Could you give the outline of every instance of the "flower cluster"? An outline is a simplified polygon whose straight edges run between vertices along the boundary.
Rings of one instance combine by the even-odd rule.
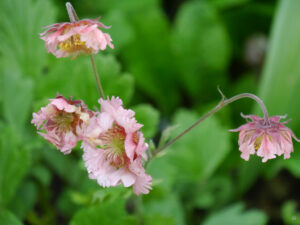
[[[239,132],[239,138],[238,142],[239,146],[239,150],[242,152],[241,157],[247,161],[249,160],[250,155],[255,153],[259,156],[263,158],[262,161],[265,162],[269,159],[275,158],[277,156],[284,155],[284,159],[290,158],[291,151],[293,153],[293,149],[292,136],[296,141],[297,139],[291,130],[283,125],[288,122],[280,122],[281,119],[285,118],[285,116],[275,116],[268,118],[261,118],[255,115],[247,115],[249,116],[242,115],[247,121],[247,123],[234,130],[230,130],[234,132]]]
[[[93,112],[87,109],[82,101],[67,100],[60,95],[55,99],[51,99],[49,104],[41,109],[38,113],[34,113],[32,123],[36,125],[37,129],[45,132],[39,132],[45,139],[56,146],[63,154],[68,154],[77,145],[78,141],[82,141],[82,147],[84,151],[83,158],[90,177],[97,180],[99,185],[106,187],[115,186],[122,183],[126,187],[133,186],[133,190],[137,195],[142,194],[147,194],[151,188],[152,177],[146,174],[142,164],[142,159],[147,160],[146,151],[148,147],[140,129],[142,125],[137,123],[134,117],[135,113],[131,110],[124,109],[121,99],[113,97],[109,100],[100,99],[101,108],[101,112]]]
[[[135,195],[148,194],[151,187],[152,177],[146,173],[142,162],[147,160],[146,150],[149,149],[141,130],[142,125],[136,121],[134,111],[125,109],[121,99],[113,97],[106,99],[100,97],[101,110],[96,112],[87,109],[86,105],[81,101],[68,100],[59,95],[37,113],[33,113],[32,123],[36,126],[40,135],[53,144],[64,154],[69,154],[80,140],[83,151],[83,159],[90,178],[96,180],[100,186],[109,187],[122,184],[126,187],[132,186]],[[237,95],[228,100],[221,92],[223,99],[220,105],[224,106],[240,98],[247,97],[256,100],[264,111],[264,119],[254,115],[242,116],[247,120],[246,124],[232,131],[239,132],[239,149],[241,153],[241,157],[247,161],[252,153],[262,157],[263,162],[281,155],[286,159],[290,157],[293,147],[292,138],[299,141],[290,129],[283,125],[288,122],[279,122],[284,117],[280,116],[268,117],[267,109],[258,97],[248,93]],[[76,14],[70,3],[67,3],[67,9],[72,22],[57,23],[46,27],[46,31],[40,37],[45,41],[46,49],[58,58],[70,56],[74,58],[80,54],[95,54],[107,47],[114,48],[110,35],[103,32],[98,28],[110,28],[96,20],[87,19],[75,21]],[[157,149],[154,155],[173,143],[202,121],[205,116],[161,148]],[[104,96],[100,82],[94,65],[93,56],[91,58],[100,95]],[[215,111],[211,111],[209,116],[216,112],[216,107]]]

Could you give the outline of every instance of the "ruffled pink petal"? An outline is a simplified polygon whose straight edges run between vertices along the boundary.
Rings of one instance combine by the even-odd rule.
[[[123,183],[125,187],[131,186],[135,182],[136,178],[134,174],[123,168],[118,169],[112,166],[111,166],[110,162],[106,160],[106,156],[103,150],[91,147],[91,146],[85,143],[81,146],[85,149],[84,150],[83,158],[87,169],[89,174],[91,175],[90,178],[97,180],[98,184],[104,187],[107,187],[119,185],[121,183]]]
[[[121,106],[122,108],[123,103],[121,99],[118,97],[113,97],[115,96],[111,97],[111,100],[107,99],[109,100],[105,100],[101,98],[100,97],[99,101],[98,101],[101,106],[101,112],[106,112],[110,114],[114,114],[116,110],[118,110]]]
[[[267,135],[263,135],[262,140],[260,147],[257,152],[257,155],[263,157],[262,162],[266,162],[269,158],[270,159],[276,158],[275,153],[276,155],[278,151],[277,148],[276,143],[270,141]]]
[[[241,158],[242,158],[247,161],[249,160],[250,156],[251,155],[255,154],[255,149],[253,144],[249,144],[249,142],[244,142],[246,143],[241,144],[239,148],[239,149],[241,152]]]
[[[51,104],[57,108],[57,109],[62,110],[66,112],[67,112],[71,113],[76,111],[76,106],[72,105],[71,105],[63,98],[58,98],[54,99],[50,99]]]
[[[134,153],[135,155],[136,145],[137,147],[136,143],[134,143],[133,139],[133,135],[134,134],[130,133],[126,135],[125,144],[124,142],[125,148],[125,150],[127,157],[131,160],[129,161],[133,161]]]
[[[136,176],[136,181],[133,186],[133,190],[136,195],[144,194],[148,194],[151,189],[153,188],[151,186],[152,182],[152,178],[150,175],[146,174],[145,175],[145,170],[142,165],[142,161],[141,158],[137,158],[135,161],[130,164],[129,168],[133,174],[134,173]]]

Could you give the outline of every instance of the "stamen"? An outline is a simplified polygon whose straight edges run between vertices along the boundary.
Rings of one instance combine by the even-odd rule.
[[[262,141],[262,136],[264,135],[259,135],[261,136],[257,137],[254,143],[254,147],[256,151],[260,148]]]
[[[82,41],[81,42],[80,35],[78,34],[74,34],[76,35],[73,35],[68,39],[64,41],[59,44],[60,49],[69,53],[77,52],[78,51],[82,51],[88,54],[92,53],[92,51],[91,49],[86,47],[86,43]]]

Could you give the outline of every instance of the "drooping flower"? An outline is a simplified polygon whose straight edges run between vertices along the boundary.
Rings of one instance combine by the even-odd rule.
[[[100,99],[99,102],[101,106],[101,112],[95,114],[91,120],[89,125],[85,131],[82,146],[84,150],[83,158],[90,177],[92,179],[96,179],[99,185],[105,187],[115,186],[122,183],[126,187],[133,186],[134,193],[138,195],[142,193],[147,194],[151,188],[152,177],[146,174],[142,164],[142,158],[147,159],[145,151],[147,150],[148,146],[145,142],[142,132],[139,131],[142,125],[137,123],[136,119],[134,117],[135,113],[131,110],[123,109],[122,102],[119,98],[112,97],[111,100],[106,100]]]
[[[243,116],[248,122],[238,128],[230,131],[239,132],[239,138],[238,142],[241,153],[241,157],[247,161],[249,160],[250,155],[255,153],[259,156],[263,158],[262,161],[265,162],[269,159],[272,159],[283,154],[285,159],[290,158],[291,151],[293,153],[293,149],[292,136],[295,140],[299,141],[290,129],[283,125],[289,121],[284,122],[280,122],[280,120],[285,118],[285,116],[275,116],[267,118],[261,118],[255,115],[250,115],[246,116],[242,114],[242,118]]]
[[[31,122],[36,126],[39,131],[38,133],[42,136],[48,141],[56,146],[61,152],[68,155],[71,151],[77,144],[80,138],[80,134],[82,133],[84,128],[88,125],[89,119],[93,114],[93,113],[87,110],[85,105],[82,101],[67,100],[63,96],[59,95],[54,99],[50,99],[50,103],[45,107],[41,108],[41,110],[37,113],[33,113],[33,118]]]
[[[63,57],[67,57],[71,55],[75,58],[78,54],[82,53],[87,54],[96,54],[100,50],[105,50],[107,45],[112,48],[114,48],[110,35],[101,31],[101,30],[97,28],[103,28],[107,29],[111,27],[108,27],[96,20],[88,19],[84,19],[79,21],[59,23],[47,26],[46,31],[40,34],[41,38],[45,41],[46,50],[59,58]]]

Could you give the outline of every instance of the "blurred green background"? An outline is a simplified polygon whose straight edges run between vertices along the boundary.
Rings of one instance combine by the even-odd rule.
[[[98,108],[97,94],[89,58],[84,56],[74,59],[58,59],[46,52],[44,45],[38,34],[43,31],[42,27],[54,23],[68,20],[64,0],[0,0],[0,200],[0,225],[18,225],[22,224],[39,225],[65,224],[76,225],[116,224],[171,225],[257,225],[273,224],[300,225],[300,144],[295,142],[295,150],[290,160],[284,160],[280,157],[263,164],[260,159],[253,155],[248,163],[239,157],[236,133],[229,133],[228,129],[236,128],[244,122],[239,115],[240,111],[246,114],[255,112],[262,115],[252,100],[242,100],[223,109],[166,150],[164,154],[150,162],[147,170],[153,177],[153,189],[149,194],[139,198],[133,195],[130,188],[117,187],[108,189],[100,188],[94,180],[89,180],[81,158],[82,152],[78,146],[68,157],[62,154],[38,135],[34,127],[30,124],[32,112],[36,112],[58,93],[84,100],[92,110]],[[271,115],[287,113],[291,121],[289,125],[300,137],[300,1],[290,0],[273,1],[269,0],[73,0],[72,3],[80,18],[95,18],[102,15],[101,22],[113,26],[109,31],[116,49],[99,53],[95,57],[106,94],[120,96],[124,101],[126,108],[134,109],[139,122],[145,124],[143,131],[148,140],[158,143],[163,130],[170,126],[177,125],[171,136],[175,135],[195,121],[204,113],[218,103],[220,97],[216,89],[218,84],[228,97],[243,92],[255,93],[264,100]]]

